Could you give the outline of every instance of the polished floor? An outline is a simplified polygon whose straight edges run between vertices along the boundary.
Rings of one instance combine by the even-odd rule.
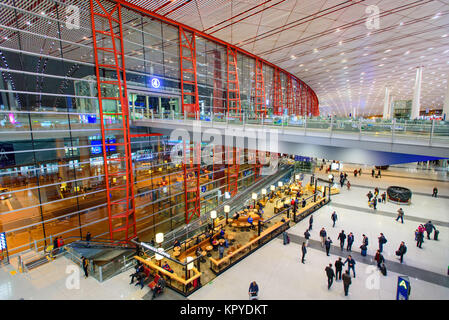
[[[332,202],[314,213],[314,223],[305,265],[300,262],[300,246],[303,234],[308,225],[308,218],[288,230],[292,240],[290,244],[284,246],[281,239],[275,239],[209,283],[188,298],[193,300],[216,299],[248,299],[247,293],[250,282],[254,280],[260,285],[260,299],[395,299],[397,275],[410,275],[412,290],[410,299],[449,299],[449,287],[447,274],[449,258],[449,214],[447,210],[449,203],[449,182],[444,181],[445,176],[434,176],[400,170],[385,172],[381,179],[373,179],[366,169],[360,178],[348,175],[352,185],[351,190],[343,189],[341,194],[332,196]],[[14,266],[3,266],[0,270],[0,299],[150,299],[149,289],[129,285],[129,276],[131,270],[100,284],[92,278],[85,279],[80,272],[79,288],[69,289],[73,282],[67,268],[72,262],[63,258],[38,268],[26,274],[10,274]],[[337,235],[342,229],[347,233],[351,231],[355,234],[354,253],[357,277],[352,280],[349,296],[345,298],[341,281],[335,282],[329,291],[324,269],[329,263],[334,263],[339,256],[346,257],[348,253],[338,247]],[[404,225],[395,221],[398,205],[391,203],[379,204],[376,212],[367,206],[366,192],[377,186],[382,190],[391,185],[401,185],[409,188],[414,192],[411,205],[403,206],[405,213]],[[440,233],[440,241],[426,240],[421,249],[417,248],[414,239],[414,232],[418,224],[426,222],[431,219]],[[377,248],[377,238],[382,231],[388,240],[383,250],[389,274],[383,277],[375,267],[372,258]],[[320,228],[324,226],[334,243],[328,258],[318,242]],[[406,242],[408,249],[402,265],[394,254],[401,240]],[[358,254],[363,234],[369,237],[368,257],[363,258]],[[338,216],[336,227],[332,227],[330,216],[335,209]],[[164,299],[182,299],[179,295],[167,291]],[[439,198],[432,198],[430,194],[434,186],[439,187]],[[326,176],[324,172],[315,175]]]

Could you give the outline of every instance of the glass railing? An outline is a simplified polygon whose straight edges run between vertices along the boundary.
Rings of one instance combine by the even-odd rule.
[[[150,112],[141,114],[137,120],[167,120],[184,121],[199,120],[219,125],[261,125],[267,127],[273,127],[285,130],[298,130],[306,135],[313,135],[337,138],[363,140],[370,140],[371,137],[377,140],[392,142],[408,142],[432,145],[449,143],[449,121],[433,120],[385,120],[334,118],[321,118],[323,117],[310,118],[291,116],[270,115],[263,118],[252,113],[242,113],[241,115],[207,112],[201,112],[186,114],[169,111],[159,114],[154,114],[151,109]]]

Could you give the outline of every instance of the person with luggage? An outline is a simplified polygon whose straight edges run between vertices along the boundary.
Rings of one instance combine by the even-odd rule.
[[[337,215],[335,211],[334,211],[331,216],[331,220],[333,221],[333,227],[335,227],[335,224],[337,220]]]
[[[345,271],[345,272],[342,277],[344,289],[345,296],[348,296],[349,290],[349,286],[350,286],[352,282],[351,283],[351,278],[349,272],[350,271]]]
[[[381,268],[381,264],[384,263],[385,260],[383,256],[378,249],[374,258],[374,259],[377,263],[377,266],[380,270]]]
[[[362,237],[362,243],[367,246],[368,246],[368,237],[364,234],[362,235],[363,239]]]
[[[374,197],[373,202],[373,209],[376,210],[377,210],[377,197]]]
[[[378,173],[379,174],[377,174],[380,179],[381,177],[381,171],[379,168]]]
[[[361,255],[364,256],[368,255],[367,254],[367,248],[366,244],[363,243],[360,247],[361,251]]]
[[[249,297],[252,301],[252,299],[257,299],[258,294],[259,290],[259,288],[256,282],[254,280],[250,285],[248,295],[249,293]]]
[[[348,263],[348,268],[347,272],[349,273],[351,269],[353,270],[354,278],[356,277],[355,270],[355,266],[356,262],[355,261],[352,257],[353,256],[349,255],[348,256],[344,263],[343,264],[343,265],[347,265],[345,264]]]
[[[374,197],[377,198],[379,194],[379,189],[377,186],[374,190]]]
[[[432,197],[438,198],[437,197],[438,191],[437,187],[434,187],[433,190]]]
[[[306,240],[305,244],[306,244],[307,247],[309,243],[310,235],[309,230],[307,229],[304,234],[304,236]]]
[[[335,274],[332,267],[332,264],[328,264],[330,265],[326,267],[325,270],[327,276],[328,284],[328,290],[330,289],[333,283],[333,279],[335,276]]]
[[[326,255],[329,256],[329,252],[331,247],[332,241],[329,236],[326,241],[325,239],[325,243]]]
[[[347,238],[347,251],[351,251],[353,242],[354,242],[354,236],[352,232],[350,232]]]
[[[397,222],[400,218],[402,223],[403,223],[403,220],[404,212],[402,208],[401,208],[397,210],[398,214],[398,216],[397,216],[396,220]]]
[[[319,236],[320,234],[321,242],[321,246],[324,247],[324,242],[325,244],[327,234],[324,227],[320,230]]]
[[[342,278],[342,271],[343,265],[342,258],[340,257],[335,261],[335,265],[336,273],[335,271],[336,276],[336,280],[341,280]]]
[[[283,234],[283,243],[284,245],[289,244],[290,240],[289,242],[289,238],[287,232],[284,231]]]
[[[306,244],[304,241],[302,244],[301,252],[302,250],[302,256],[301,261],[304,265],[305,258],[306,252],[307,254]]]
[[[342,230],[341,233],[339,233],[337,240],[340,240],[340,246],[341,250],[343,250],[345,241],[346,240],[346,236],[344,232],[344,230]]]
[[[387,243],[387,240],[383,234],[384,233],[380,233],[380,236],[378,237],[379,245],[379,250],[382,254],[383,250],[383,245]]]
[[[400,245],[400,246],[396,252],[396,255],[400,257],[400,259],[399,257],[401,263],[403,263],[403,257],[405,254],[407,250],[407,248],[404,241],[402,241]]]
[[[433,222],[429,221],[424,225],[425,230],[427,234],[427,239],[430,240],[430,235],[435,228],[436,231],[436,229],[432,223]]]

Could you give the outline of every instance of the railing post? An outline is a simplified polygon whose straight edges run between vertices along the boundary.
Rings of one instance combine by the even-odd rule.
[[[170,110],[172,111],[172,120],[175,120],[175,111],[174,110]]]
[[[102,266],[99,266],[99,281],[100,283],[103,282],[102,270]]]
[[[305,116],[304,121],[304,135],[306,135],[307,125],[307,116]]]
[[[184,110],[184,121],[186,121],[187,117],[186,110]]]
[[[359,136],[359,140],[361,140],[362,132],[362,122],[360,119],[358,122]]]
[[[150,111],[152,121],[154,121],[154,114],[152,108]]]
[[[226,127],[228,127],[229,113],[230,112],[226,112],[225,114],[226,120]]]
[[[430,134],[429,144],[431,147],[432,143],[432,140],[434,132],[435,120],[436,119],[432,119],[431,131]]]
[[[34,242],[35,251],[38,252],[37,242],[35,239]]]

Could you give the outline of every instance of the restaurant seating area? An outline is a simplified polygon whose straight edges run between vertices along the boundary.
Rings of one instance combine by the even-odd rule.
[[[318,192],[315,200],[309,184],[302,188],[300,181],[278,188],[249,206],[244,207],[232,213],[227,218],[223,216],[214,220],[213,231],[211,223],[210,230],[192,237],[166,251],[174,261],[169,261],[168,259],[156,260],[155,256],[135,257],[154,272],[159,274],[166,279],[169,285],[183,292],[187,295],[195,290],[199,285],[203,285],[211,281],[219,274],[243,258],[279,235],[294,223],[291,200],[295,198],[297,202],[296,221],[299,221],[326,203],[326,199]],[[194,263],[195,267],[190,270],[185,270],[188,259],[200,257]],[[223,254],[221,258],[219,246],[223,246]],[[168,264],[172,272],[163,267]]]

